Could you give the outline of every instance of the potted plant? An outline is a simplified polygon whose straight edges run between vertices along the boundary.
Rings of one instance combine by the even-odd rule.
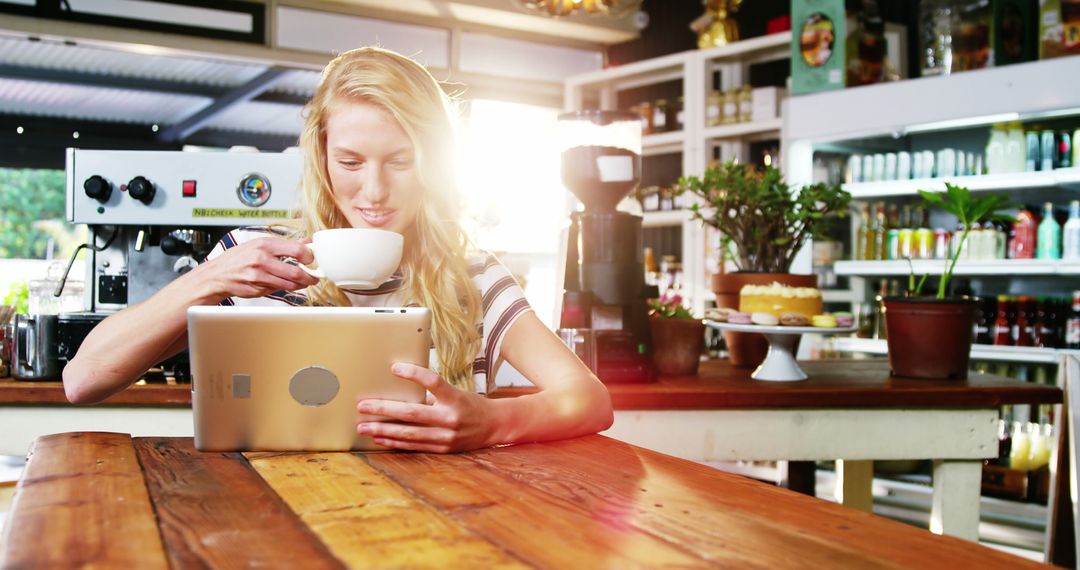
[[[712,277],[711,284],[719,307],[738,309],[740,290],[747,284],[766,285],[775,282],[792,286],[817,287],[816,275],[789,274],[792,262],[808,239],[821,236],[827,215],[846,216],[852,196],[839,185],[821,183],[794,188],[785,183],[779,170],[768,166],[760,171],[749,165],[730,161],[707,169],[701,178],[690,176],[679,179],[678,192],[696,196],[697,200],[689,207],[692,217],[720,231],[720,250],[738,270],[726,273],[724,259],[720,263],[720,272]],[[769,347],[763,335],[723,331],[733,365],[751,368],[761,363]]]
[[[682,298],[678,295],[667,295],[649,300],[649,319],[653,345],[653,362],[659,372],[665,375],[695,375],[704,349],[704,321],[695,318],[682,304]]]
[[[963,228],[960,237],[949,258],[945,260],[936,296],[922,296],[922,289],[929,275],[925,275],[916,283],[913,270],[910,276],[906,296],[883,298],[885,316],[889,362],[892,375],[905,377],[966,379],[973,333],[975,302],[973,298],[950,296],[951,279],[958,259],[973,225],[985,221],[1013,221],[1012,217],[1001,214],[1001,210],[1012,208],[1004,195],[985,195],[973,197],[968,188],[947,183],[945,192],[919,191],[927,206],[938,207],[955,216]]]

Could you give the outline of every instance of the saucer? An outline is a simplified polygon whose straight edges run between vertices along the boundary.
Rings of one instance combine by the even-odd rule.
[[[366,291],[376,289],[381,285],[370,281],[342,281],[334,284],[340,289],[346,289]]]

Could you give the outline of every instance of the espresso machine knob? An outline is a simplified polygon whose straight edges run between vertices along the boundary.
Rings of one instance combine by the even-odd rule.
[[[127,184],[128,193],[134,198],[148,205],[152,202],[155,194],[155,188],[152,182],[142,176],[136,176]]]
[[[168,255],[190,255],[193,251],[193,245],[177,237],[170,235],[166,235],[161,238],[160,245],[162,251]]]
[[[87,196],[103,204],[108,201],[112,192],[112,187],[111,183],[100,175],[93,175],[84,181],[84,190]]]

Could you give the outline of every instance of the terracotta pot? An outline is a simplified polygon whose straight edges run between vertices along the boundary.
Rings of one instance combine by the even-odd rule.
[[[700,358],[704,350],[704,322],[696,319],[655,318],[649,318],[653,345],[653,362],[661,375],[697,375]]]
[[[717,307],[738,309],[740,292],[744,285],[766,285],[776,282],[793,287],[817,287],[817,276],[812,274],[764,273],[737,272],[711,275],[711,287],[716,296]],[[728,331],[722,331],[732,364],[742,368],[753,368],[762,363],[768,350],[768,343],[763,335],[756,333],[743,333]]]
[[[884,299],[884,307],[889,361],[892,376],[940,379],[967,379],[973,334],[976,303],[970,299],[949,299],[888,297]]]

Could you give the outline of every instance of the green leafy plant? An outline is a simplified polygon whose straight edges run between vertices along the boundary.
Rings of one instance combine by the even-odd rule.
[[[992,221],[1012,222],[1016,220],[1011,216],[999,213],[1003,210],[1015,208],[1006,196],[991,194],[973,196],[968,188],[947,183],[945,192],[932,192],[920,189],[919,192],[926,204],[931,207],[938,207],[955,216],[963,228],[959,244],[952,248],[952,254],[946,261],[941,277],[936,297],[943,300],[947,295],[950,283],[957,261],[973,225],[981,222]],[[925,274],[916,286],[912,270],[909,279],[909,294],[918,296],[926,279]]]
[[[682,297],[676,294],[665,294],[658,298],[648,299],[649,317],[677,319],[692,319],[694,318],[688,309],[685,308],[682,303]]]
[[[702,177],[690,176],[681,178],[675,190],[680,194],[688,193],[699,198],[700,202],[689,206],[693,218],[721,232],[721,251],[732,252],[734,263],[742,271],[787,273],[796,255],[808,239],[821,236],[828,215],[846,216],[852,198],[840,185],[820,183],[794,189],[784,182],[780,171],[770,166],[760,171],[749,165],[730,161],[707,169]]]
[[[13,284],[3,299],[3,305],[15,305],[15,312],[19,314],[28,314],[29,310],[29,287],[24,279]]]

